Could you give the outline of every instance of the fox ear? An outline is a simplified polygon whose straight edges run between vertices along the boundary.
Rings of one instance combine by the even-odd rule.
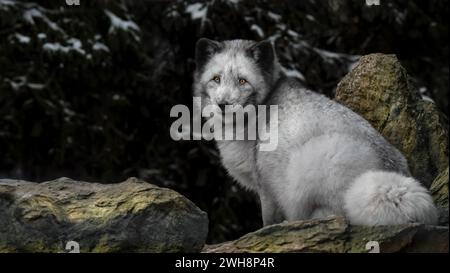
[[[195,54],[196,67],[198,69],[205,65],[208,60],[217,52],[220,50],[220,42],[212,40],[206,38],[202,38],[197,41],[196,45]]]
[[[263,71],[267,72],[271,70],[273,68],[275,60],[275,55],[274,50],[272,44],[269,40],[264,40],[262,41],[257,43],[253,45],[248,49],[248,53],[257,63],[261,68]]]

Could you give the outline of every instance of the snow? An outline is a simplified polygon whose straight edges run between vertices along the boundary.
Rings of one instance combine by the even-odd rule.
[[[311,21],[316,21],[316,20],[312,15],[308,14],[307,13],[306,18]]]
[[[427,95],[428,91],[428,88],[423,86],[419,88],[419,92],[421,95],[422,100],[428,101],[431,102],[435,103],[434,102],[434,100],[430,97]]]
[[[40,90],[44,89],[45,85],[44,84],[36,83],[29,83],[27,84],[30,89],[39,90]]]
[[[295,69],[290,69],[283,67],[282,68],[282,69],[285,75],[289,77],[294,77],[299,79],[303,81],[305,80],[305,78],[303,74],[297,70]]]
[[[82,47],[82,43],[79,39],[75,38],[71,38],[67,40],[68,45],[66,46],[62,45],[58,42],[52,43],[48,42],[43,45],[43,49],[50,52],[59,52],[68,53],[71,51],[75,51],[82,55],[86,54],[85,50]]]
[[[6,0],[0,0],[0,4],[3,5],[8,6],[12,6],[16,4],[16,1]]]
[[[393,10],[395,14],[396,14],[395,19],[398,24],[402,24],[405,20],[407,14],[407,10],[403,11],[398,10],[400,9],[394,8]]]
[[[133,31],[137,32],[141,31],[137,24],[133,21],[129,20],[124,20],[107,10],[105,10],[106,15],[109,17],[110,21],[111,24],[108,32],[110,33],[114,33],[119,29],[126,32],[131,31],[132,34],[136,41],[140,41],[140,38]]]
[[[130,29],[137,31],[140,31],[140,29],[135,22],[134,22],[130,20],[124,20],[107,10],[105,10],[105,12],[108,16],[110,18],[111,24],[110,32],[113,31],[111,28],[116,29],[120,29],[126,31]]]
[[[48,26],[51,29],[62,33],[65,34],[63,30],[55,23],[49,19],[46,15],[42,13],[42,11],[37,8],[30,8],[23,13],[23,16],[24,20],[30,24],[35,25],[35,18],[38,18],[45,22]]]
[[[70,122],[71,117],[73,117],[77,114],[74,111],[69,108],[69,103],[65,101],[60,99],[61,100],[58,100],[59,103],[62,108],[63,112],[66,116],[65,115],[64,119],[66,122]]]
[[[8,11],[10,8],[11,7],[15,6],[16,4],[16,2],[15,1],[5,0],[0,0],[0,10]]]
[[[272,42],[272,44],[275,44],[278,39],[282,36],[280,33],[277,33],[273,34],[267,38],[268,40]]]
[[[302,50],[313,51],[319,55],[324,61],[328,62],[332,62],[335,60],[348,62],[348,71],[351,70],[360,57],[359,55],[353,55],[342,53],[338,53],[315,47],[311,46],[307,41],[303,40],[299,40],[294,44],[292,46],[297,49]]]
[[[312,49],[322,58],[326,61],[331,63],[334,59],[339,60],[344,60],[348,61],[347,71],[349,71],[353,69],[360,57],[361,56],[356,55],[352,55],[341,53],[337,53],[326,50],[313,47]]]
[[[30,37],[23,35],[19,33],[16,33],[15,36],[19,42],[19,43],[26,44],[30,43],[31,40]]]
[[[104,132],[102,131],[104,130],[102,126],[96,125],[94,125],[89,128],[92,128],[92,130],[100,132]]]
[[[176,18],[180,16],[178,15],[180,15],[178,11],[174,10],[172,10],[168,12],[167,15],[168,18]]]
[[[300,38],[298,37],[302,36],[298,33],[292,30],[288,30],[287,33],[292,36],[296,38]]]
[[[422,95],[421,98],[426,101],[433,102],[434,104],[434,100],[428,96],[424,95]]]
[[[281,20],[282,16],[280,16],[280,15],[273,12],[271,12],[269,11],[267,15],[272,19],[274,19],[272,20],[279,22],[277,21]]]
[[[47,99],[42,100],[50,107],[53,109],[56,109],[56,107],[54,103]]]
[[[44,33],[40,33],[36,36],[41,40],[48,38],[46,37],[48,36]]]
[[[264,33],[262,29],[258,25],[254,24],[251,26],[251,30],[255,31],[258,35],[258,36],[262,38],[264,37]]]
[[[6,79],[4,80],[9,83],[12,89],[16,91],[25,86],[26,86],[31,89],[36,90],[41,90],[45,88],[45,84],[38,83],[34,83],[28,82],[27,76],[17,76],[19,77],[15,77],[14,80]]]
[[[286,24],[282,23],[278,23],[274,26],[277,26],[275,27],[279,29],[277,30],[284,31],[288,28],[287,27]]]
[[[63,108],[63,112],[68,116],[70,117],[71,116],[75,116],[76,114],[75,112],[68,108]]]
[[[0,9],[3,10],[8,10],[9,8],[10,7],[16,5],[16,2],[15,1],[7,0],[0,0]]]
[[[70,50],[70,48],[65,46],[63,46],[59,43],[58,42],[56,43],[46,43],[43,45],[43,49],[47,51],[51,51],[55,52],[60,51],[66,53],[68,53]]]
[[[75,38],[70,38],[70,39],[66,41],[71,45],[71,49],[76,51],[83,55],[86,53],[82,48],[82,43],[79,39]]]
[[[16,91],[20,89],[20,88],[26,84],[27,80],[26,76],[19,76],[14,79],[15,80],[5,79],[5,81],[9,83],[12,89]]]
[[[100,51],[102,50],[108,52],[110,51],[108,47],[104,44],[100,42],[95,42],[92,47],[94,49],[92,50]]]
[[[206,18],[208,8],[207,6],[201,3],[193,3],[195,4],[191,4],[186,7],[186,12],[190,14],[191,15],[191,19],[194,20],[201,19],[203,22]]]
[[[41,18],[44,17],[40,10],[33,8],[29,10],[26,10],[23,15],[24,20],[31,24],[35,24],[34,18],[37,17]]]
[[[342,54],[337,53],[321,49],[317,48],[312,49],[322,57],[325,59],[329,58],[332,59],[338,59],[342,57]]]

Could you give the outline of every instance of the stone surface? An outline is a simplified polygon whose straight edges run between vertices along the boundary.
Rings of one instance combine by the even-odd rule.
[[[411,224],[395,226],[378,226],[374,227],[358,226],[350,226],[343,217],[330,217],[322,219],[289,222],[268,226],[252,233],[247,234],[237,240],[220,244],[204,246],[203,252],[208,253],[247,253],[270,252],[282,253],[297,252],[325,252],[329,253],[358,252],[369,252],[371,241],[378,242],[380,252],[448,252],[448,241],[449,237],[448,227],[440,226],[426,226],[418,224]]]
[[[433,182],[430,188],[431,193],[433,197],[434,201],[440,212],[440,216],[439,220],[440,224],[445,225],[449,225],[449,197],[448,193],[449,175],[449,168],[447,167]]]
[[[335,99],[364,117],[391,143],[399,149],[407,158],[412,174],[424,184],[430,186],[435,177],[448,167],[448,121],[437,109],[436,105],[432,102],[423,100],[419,92],[412,89],[408,82],[408,77],[405,70],[394,55],[376,54],[362,56],[355,68],[345,76],[337,86]]]
[[[135,178],[131,178],[119,184],[102,184],[77,181],[66,178],[61,178],[56,180],[40,183],[12,180],[0,180],[0,252],[64,252],[67,241],[79,242],[80,252],[197,252],[204,246],[208,230],[208,220],[207,215],[186,198],[172,190],[158,187]]]

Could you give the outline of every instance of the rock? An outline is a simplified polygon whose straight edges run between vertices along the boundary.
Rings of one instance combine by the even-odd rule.
[[[204,246],[208,230],[208,220],[207,215],[186,198],[172,190],[155,186],[132,177],[118,184],[102,184],[77,181],[65,178],[39,183],[5,179],[0,181],[0,252],[65,252],[66,242],[71,241],[79,242],[80,252],[197,252]]]
[[[426,186],[430,186],[435,177],[448,167],[448,121],[437,109],[436,105],[432,102],[423,100],[419,92],[414,90],[409,86],[407,73],[394,55],[376,54],[371,54],[362,57],[354,69],[345,76],[337,86],[335,99],[364,117],[392,144],[398,148],[407,158],[412,174]]]
[[[448,225],[449,221],[449,196],[448,192],[449,174],[449,168],[447,167],[444,171],[440,173],[436,179],[433,182],[430,188],[430,191],[433,197],[434,201],[440,212],[439,223],[443,225]]]
[[[237,240],[216,245],[205,246],[202,252],[209,253],[227,252],[235,253],[275,252],[279,253],[298,252],[330,252],[334,253],[351,252],[368,252],[373,241],[378,242],[380,252],[443,252],[448,253],[448,242],[449,236],[448,227],[438,226],[427,226],[419,224],[412,224],[393,226],[377,226],[373,227],[363,226],[350,226],[343,217],[327,217],[329,218],[289,222],[268,226],[254,232],[245,235]]]

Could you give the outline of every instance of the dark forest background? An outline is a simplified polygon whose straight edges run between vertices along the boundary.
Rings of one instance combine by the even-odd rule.
[[[208,1],[80,0],[80,6],[67,6],[65,0],[39,1],[0,0],[0,177],[42,181],[64,176],[87,181],[119,182],[133,175],[158,185],[171,188],[187,196],[210,216],[209,244],[232,239],[262,226],[258,202],[252,194],[242,190],[226,175],[213,142],[199,141],[172,141],[169,134],[169,127],[174,118],[169,117],[170,108],[176,104],[192,105],[191,87],[194,64],[193,56],[195,43],[201,36],[219,40],[240,38],[257,40],[272,39],[286,74],[296,77],[311,89],[332,97],[337,83],[349,70],[362,54],[377,52],[396,54],[411,76],[411,85],[422,93],[424,99],[432,99],[448,117],[449,60],[448,25],[448,1],[380,0],[380,6],[367,6],[363,0],[359,1],[264,1],[222,0]]]

